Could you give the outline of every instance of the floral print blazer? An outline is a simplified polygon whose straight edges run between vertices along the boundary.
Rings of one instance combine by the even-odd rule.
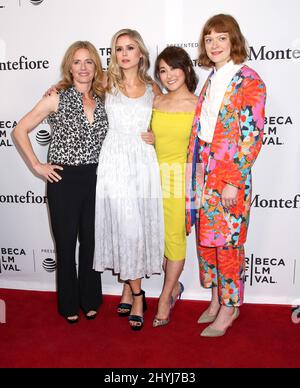
[[[262,145],[264,123],[266,92],[265,85],[257,73],[247,66],[243,66],[232,79],[225,94],[220,109],[212,143],[207,145],[200,143],[198,136],[201,130],[200,119],[201,110],[211,74],[205,84],[200,94],[193,123],[188,149],[188,155],[186,177],[186,217],[187,235],[191,230],[191,226],[196,223],[197,229],[197,243],[204,246],[213,247],[232,245],[237,246],[243,245],[246,239],[251,201],[251,168],[258,155]],[[222,205],[221,198],[223,188],[229,183],[239,188],[238,193],[237,204],[228,210]],[[201,165],[205,154],[207,155],[204,172],[199,175],[197,166]],[[201,183],[199,178],[202,174]]]

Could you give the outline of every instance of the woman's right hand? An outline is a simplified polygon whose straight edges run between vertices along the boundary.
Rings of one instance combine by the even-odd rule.
[[[150,130],[146,131],[148,132],[142,132],[141,135],[142,140],[146,143],[150,145],[154,145],[155,143],[155,137],[154,133]]]
[[[45,97],[49,96],[53,93],[56,93],[57,95],[58,91],[56,87],[56,85],[54,85],[52,86],[44,93],[43,97]]]
[[[229,209],[237,204],[237,198],[239,189],[236,187],[230,184],[226,184],[222,192],[222,202],[223,206]]]
[[[35,172],[41,176],[46,179],[51,183],[55,182],[59,182],[62,178],[61,177],[55,170],[63,170],[63,167],[57,165],[53,165],[48,163],[44,164],[43,163],[39,163],[34,166],[34,168]]]

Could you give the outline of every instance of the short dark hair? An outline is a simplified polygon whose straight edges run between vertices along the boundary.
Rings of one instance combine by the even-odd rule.
[[[160,83],[159,69],[159,65],[161,60],[163,60],[171,67],[175,69],[180,69],[184,72],[185,76],[185,82],[189,91],[193,93],[196,89],[198,81],[198,78],[195,72],[192,61],[188,53],[183,49],[179,47],[175,46],[169,46],[163,50],[158,56],[155,63],[155,69],[154,71],[156,80]]]
[[[230,15],[223,14],[219,14],[212,17],[208,20],[204,26],[201,34],[200,43],[200,47],[199,64],[204,67],[210,68],[214,66],[214,64],[207,55],[205,47],[205,36],[210,34],[213,30],[218,33],[228,33],[229,35],[231,46],[231,58],[235,64],[241,64],[247,59],[248,55],[248,50],[247,46],[246,41],[241,31],[238,23],[235,18]]]

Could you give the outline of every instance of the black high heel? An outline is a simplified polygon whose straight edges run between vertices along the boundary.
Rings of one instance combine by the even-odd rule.
[[[122,317],[126,317],[130,315],[131,307],[132,309],[132,304],[126,303],[119,303],[117,307],[117,310],[118,316]],[[124,282],[124,283],[130,286],[129,282],[127,281]],[[119,311],[122,310],[124,311]]]
[[[126,317],[130,315],[130,310],[131,312],[132,305],[127,303],[119,303],[117,309],[118,316],[122,317]],[[122,310],[124,311],[119,311]]]
[[[128,319],[129,321],[130,326],[132,330],[137,331],[141,330],[144,324],[144,319],[142,316],[134,315],[129,315]],[[145,295],[145,291],[141,290],[138,294],[132,293],[133,297],[137,297],[142,296],[143,298],[143,311],[144,313],[147,309],[147,305]],[[131,325],[130,322],[134,322],[139,324],[133,325]]]

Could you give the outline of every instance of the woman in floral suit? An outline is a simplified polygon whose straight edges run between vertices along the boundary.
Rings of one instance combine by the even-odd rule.
[[[243,64],[247,57],[247,50],[245,40],[236,21],[232,16],[220,14],[209,19],[203,29],[200,44],[200,56],[199,61],[202,66],[213,69],[200,94],[190,139],[188,153],[187,184],[187,232],[190,233],[191,225],[196,224],[197,249],[200,266],[200,277],[203,287],[212,289],[212,299],[208,308],[199,318],[198,323],[212,323],[201,334],[202,336],[213,337],[224,335],[227,329],[239,315],[239,307],[243,302],[245,264],[244,263],[244,244],[246,239],[251,201],[251,168],[262,146],[266,92],[265,85],[256,72]]]

